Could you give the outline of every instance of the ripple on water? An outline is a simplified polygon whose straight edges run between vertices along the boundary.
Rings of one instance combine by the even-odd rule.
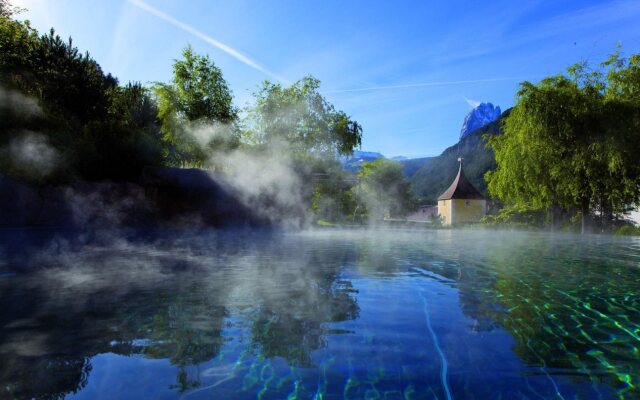
[[[39,271],[0,277],[0,397],[19,398],[51,397],[94,398],[106,393],[115,398],[136,398],[149,394],[158,398],[236,398],[240,399],[321,398],[383,399],[462,398],[638,398],[640,373],[640,243],[633,239],[518,232],[432,231],[336,231],[247,235],[207,232],[108,245],[33,248],[28,257],[11,261]]]

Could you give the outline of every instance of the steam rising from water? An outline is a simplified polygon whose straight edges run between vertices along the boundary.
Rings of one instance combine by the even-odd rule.
[[[58,151],[50,145],[48,138],[41,134],[33,132],[24,132],[23,134],[13,139],[9,144],[6,150],[13,166],[18,170],[20,170],[30,176],[38,178],[47,176],[53,172],[58,166],[61,161],[61,157]]]
[[[494,397],[497,392],[511,399],[527,393],[547,398],[586,393],[586,397],[616,397],[616,390],[637,379],[637,359],[629,355],[636,340],[638,283],[632,278],[638,267],[638,240],[601,235],[585,236],[462,230],[326,230],[262,235],[254,231],[208,231],[157,232],[154,238],[123,240],[123,233],[104,243],[59,239],[28,252],[14,265],[31,269],[0,280],[0,298],[7,311],[0,315],[0,381],[13,383],[0,387],[0,393],[26,393],[30,390],[90,394],[115,382],[116,397],[139,397],[135,391],[164,390],[171,399],[196,393],[224,399],[237,392],[249,399],[266,392],[265,398],[283,398],[299,389],[298,398],[312,398],[315,390],[327,397],[367,398],[376,389],[432,394],[440,398]],[[186,375],[196,384],[186,389],[172,384]],[[48,376],[39,386],[32,383],[39,372]],[[74,375],[76,359],[87,368]],[[114,361],[104,368],[102,356]]]
[[[308,200],[311,187],[309,182],[304,179],[309,176],[311,167],[299,158],[293,145],[286,140],[274,139],[267,142],[258,137],[243,137],[243,143],[239,147],[233,144],[238,140],[237,129],[229,124],[216,123],[187,124],[184,131],[208,158],[204,164],[210,168],[212,178],[225,186],[236,195],[242,204],[250,208],[252,212],[271,221],[291,226],[300,226],[309,221],[308,208]],[[305,158],[306,162],[313,162],[319,160],[318,154]],[[297,110],[291,110],[292,115]]]
[[[263,217],[267,217],[275,221],[280,221],[288,215],[304,213],[304,183],[302,179],[301,170],[296,169],[291,145],[285,141],[274,140],[257,148],[245,146],[234,148],[229,144],[236,139],[233,127],[226,124],[212,123],[210,124],[196,124],[187,128],[186,132],[205,152],[209,151],[210,155],[207,164],[219,170],[227,176],[225,183],[231,187],[235,193],[240,194],[240,201]],[[214,144],[214,150],[210,151],[210,144]]]
[[[247,206],[262,216],[288,223],[296,223],[286,219],[301,216],[307,211],[304,194],[305,189],[300,172],[295,170],[294,163],[289,152],[283,147],[269,148],[257,153],[240,150],[235,150],[226,154],[218,154],[214,157],[224,163],[229,179],[229,183],[240,195],[240,200]]]
[[[5,89],[0,86],[0,109],[8,109],[15,115],[25,118],[37,116],[41,114],[41,109],[36,100],[26,96],[18,91]]]
[[[38,179],[50,175],[59,165],[61,161],[60,153],[52,146],[47,137],[37,132],[23,131],[12,137],[8,144],[0,148],[0,157],[4,157],[8,163],[8,167],[29,177]],[[0,111],[6,111],[12,118],[27,119],[42,115],[42,111],[37,101],[15,90],[0,87]]]

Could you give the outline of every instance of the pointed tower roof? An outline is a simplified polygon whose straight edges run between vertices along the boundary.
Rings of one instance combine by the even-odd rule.
[[[453,182],[447,190],[439,196],[438,200],[459,199],[485,199],[482,195],[470,182],[465,175],[462,166],[462,159],[459,159],[460,163],[458,174]]]

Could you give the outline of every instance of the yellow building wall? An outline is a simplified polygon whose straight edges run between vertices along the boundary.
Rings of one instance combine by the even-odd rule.
[[[478,222],[486,213],[486,200],[472,199],[468,200],[462,199],[453,199],[452,201],[451,214],[453,215],[452,222],[453,224],[470,222]]]
[[[451,208],[452,200],[439,200],[438,203],[438,213],[442,219],[443,226],[444,225],[451,225],[452,221],[452,217]]]

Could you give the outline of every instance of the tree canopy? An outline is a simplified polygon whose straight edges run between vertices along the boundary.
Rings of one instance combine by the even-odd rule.
[[[67,181],[77,179],[137,180],[144,165],[157,165],[162,162],[161,143],[156,123],[156,108],[146,89],[135,83],[121,86],[116,78],[103,72],[99,64],[86,53],[81,53],[71,39],[63,40],[53,29],[41,36],[28,23],[10,19],[15,10],[2,1],[0,10],[0,170],[15,177],[37,180]],[[41,154],[57,155],[49,158],[46,167]],[[40,165],[33,169],[29,164]]]
[[[486,175],[490,194],[509,205],[542,209],[558,206],[565,210],[575,211],[583,218],[595,213],[609,219],[620,214],[630,206],[638,204],[640,193],[640,168],[635,155],[640,144],[640,105],[638,99],[640,76],[640,58],[637,54],[626,60],[616,53],[594,70],[585,63],[575,64],[564,74],[544,79],[538,85],[527,82],[522,83],[517,94],[517,103],[504,123],[504,134],[490,138],[489,145],[495,152],[497,168]]]
[[[254,95],[256,103],[249,110],[250,128],[252,132],[254,141],[260,144],[271,143],[285,143],[295,153],[315,154],[324,157],[335,157],[342,154],[351,154],[354,148],[360,145],[362,134],[362,127],[345,113],[336,109],[319,93],[320,81],[312,76],[307,76],[288,87],[284,87],[280,84],[266,81]]]
[[[234,125],[238,117],[237,109],[233,105],[233,96],[220,70],[209,57],[195,53],[189,45],[182,51],[182,59],[174,61],[172,83],[155,83],[154,88],[158,104],[158,114],[164,139],[171,145],[165,154],[169,162],[174,165],[183,165],[187,164],[203,166],[210,161],[211,151],[237,146],[238,142],[238,131]]]

